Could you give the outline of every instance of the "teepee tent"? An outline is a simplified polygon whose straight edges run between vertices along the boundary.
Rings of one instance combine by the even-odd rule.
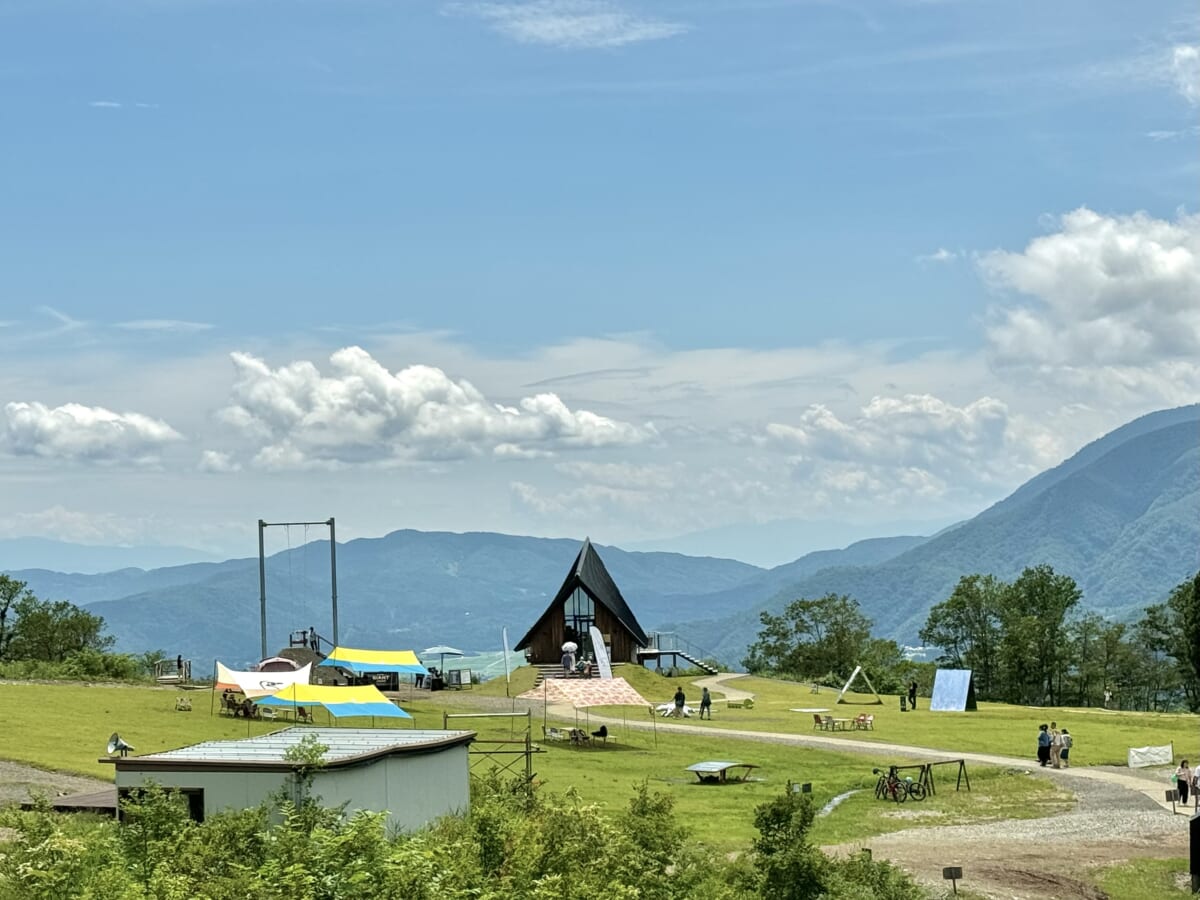
[[[871,683],[864,669],[859,665],[855,669],[839,693],[836,702],[840,704],[847,702],[844,698],[844,696],[856,679],[860,676],[870,691],[875,697],[875,702],[870,705],[883,705],[882,699]]]

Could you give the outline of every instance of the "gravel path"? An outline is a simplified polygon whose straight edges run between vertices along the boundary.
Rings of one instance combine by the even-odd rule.
[[[0,761],[0,807],[27,802],[33,793],[43,793],[52,798],[60,795],[89,792],[112,787],[112,783],[89,778],[44,770],[13,762]]]
[[[1095,869],[1140,857],[1187,857],[1189,817],[1183,809],[1176,816],[1164,798],[1164,774],[1102,765],[1066,770],[1043,769],[1027,759],[860,740],[847,736],[717,729],[702,724],[659,719],[654,724],[639,719],[626,722],[628,728],[695,734],[859,753],[876,758],[901,756],[916,759],[965,759],[971,763],[1005,767],[1049,779],[1078,798],[1074,809],[1043,819],[990,821],[971,825],[931,825],[910,808],[896,814],[911,818],[915,827],[854,843],[823,848],[832,853],[858,852],[869,845],[876,858],[889,859],[932,887],[943,890],[942,867],[953,864],[964,867],[964,886],[982,897],[1018,900],[1045,900],[1049,897],[1103,900],[1106,896],[1091,885]],[[734,697],[750,695],[728,684],[739,676],[727,673],[695,681]],[[553,718],[571,720],[576,714],[571,708],[551,706],[547,713]],[[593,723],[621,724],[620,720],[592,714]],[[496,708],[513,709],[513,701],[505,699]],[[541,704],[534,704],[535,715],[541,714]]]
[[[913,820],[914,827],[858,842],[824,848],[831,853],[853,853],[868,845],[875,857],[891,860],[931,886],[942,889],[941,868],[959,864],[964,870],[963,887],[985,897],[1018,900],[1045,900],[1049,897],[1105,900],[1089,883],[1093,869],[1139,857],[1186,857],[1188,814],[1170,815],[1171,806],[1163,802],[1163,776],[1119,768],[1098,766],[1066,770],[1041,769],[1027,760],[987,754],[957,752],[815,734],[719,729],[691,722],[627,720],[591,715],[590,720],[637,729],[709,735],[713,737],[821,748],[879,757],[898,756],[920,759],[964,758],[970,762],[1007,767],[1051,780],[1077,797],[1075,809],[1044,819],[991,821],[967,825],[930,825],[907,806],[896,814]],[[108,782],[47,771],[0,760],[0,805],[25,801],[33,790],[55,795],[91,791],[112,785]],[[531,710],[536,720],[543,714],[542,703],[485,696],[465,691],[443,693],[441,703],[468,711],[505,712]],[[697,681],[736,699],[750,694],[726,683],[738,675],[726,673]],[[435,727],[432,711],[423,713],[418,699],[410,708],[425,727]],[[575,709],[551,706],[547,713],[556,720],[574,720]]]

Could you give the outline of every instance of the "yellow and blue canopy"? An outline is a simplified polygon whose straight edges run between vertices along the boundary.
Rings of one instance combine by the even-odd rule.
[[[393,672],[428,675],[428,670],[422,665],[412,650],[366,650],[339,646],[334,648],[322,664],[339,666],[357,673],[378,672]]]
[[[374,685],[356,686],[335,686],[300,684],[292,684],[274,694],[258,701],[259,705],[278,707],[303,707],[322,706],[334,717],[362,716],[396,718],[413,718],[409,714],[393,704]]]

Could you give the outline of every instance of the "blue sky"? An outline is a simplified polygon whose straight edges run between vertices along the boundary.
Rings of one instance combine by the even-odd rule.
[[[688,532],[797,519],[821,525],[753,561],[783,560],[820,545],[819,535],[935,526],[972,514],[1103,432],[1140,413],[1198,399],[1200,246],[1195,205],[1200,97],[1200,20],[1192,4],[920,2],[467,2],[144,0],[0,0],[0,451],[11,512],[6,534],[123,543],[169,542],[250,554],[255,518],[336,516],[349,537],[408,527],[576,535],[649,545]]]

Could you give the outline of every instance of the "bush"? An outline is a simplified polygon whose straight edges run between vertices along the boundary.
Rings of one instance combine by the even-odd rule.
[[[272,823],[266,808],[213,816],[200,825],[189,820],[181,796],[149,784],[122,805],[126,822],[53,814],[45,804],[31,812],[0,813],[0,823],[17,834],[0,852],[0,900],[47,900],[70,897],[92,900],[292,900],[368,900],[392,896],[411,900],[556,900],[564,896],[601,896],[615,900],[671,900],[678,897],[702,897],[708,900],[817,900],[917,900],[923,894],[901,871],[860,857],[844,861],[827,860],[806,838],[815,814],[809,796],[787,793],[755,809],[760,835],[751,852],[734,861],[689,842],[687,828],[675,819],[671,798],[652,792],[645,782],[635,786],[627,808],[611,814],[569,792],[552,798],[530,792],[524,783],[492,775],[473,786],[471,813],[464,817],[447,817],[418,832],[387,836],[382,814],[362,812],[347,818],[334,809],[314,813],[303,804],[284,803],[283,820]]]

